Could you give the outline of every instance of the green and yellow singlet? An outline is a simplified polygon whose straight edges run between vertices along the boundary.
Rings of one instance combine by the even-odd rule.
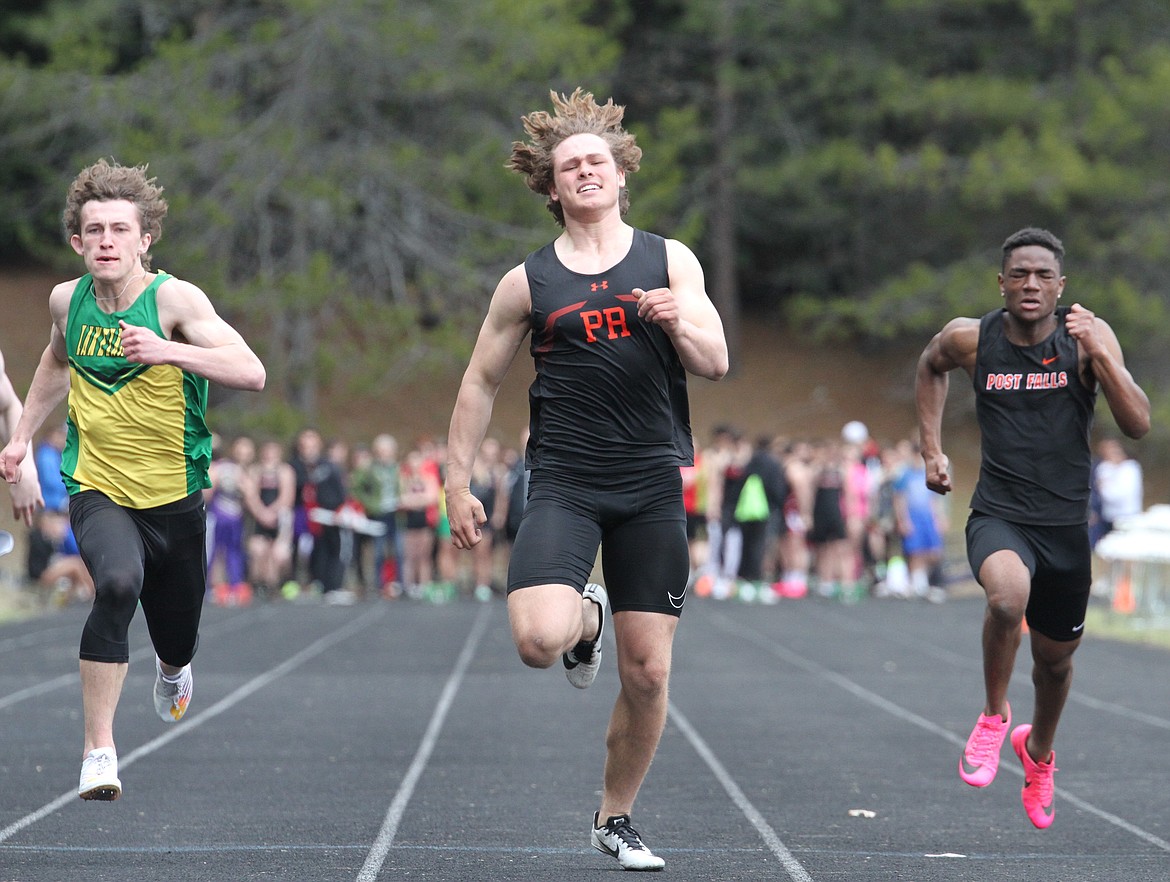
[[[127,310],[106,314],[95,301],[92,275],[80,278],[70,300],[65,336],[70,374],[66,446],[63,453],[62,474],[70,495],[87,490],[98,490],[120,505],[135,509],[151,508],[183,499],[197,490],[209,487],[208,468],[211,456],[211,436],[205,421],[208,389],[207,380],[171,365],[146,365],[129,362],[123,355],[119,321],[148,328],[163,337],[157,309],[157,288],[171,276],[161,272]]]

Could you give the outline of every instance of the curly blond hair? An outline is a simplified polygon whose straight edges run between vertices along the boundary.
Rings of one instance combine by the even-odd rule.
[[[578,86],[569,97],[550,90],[554,113],[535,111],[521,118],[530,142],[518,141],[513,143],[511,156],[505,166],[524,175],[528,187],[538,194],[549,196],[547,207],[560,226],[565,226],[563,206],[549,195],[553,180],[553,154],[557,146],[569,137],[579,134],[593,134],[602,138],[609,146],[617,167],[627,174],[638,171],[642,152],[635,142],[635,137],[621,127],[625,106],[615,105],[611,97],[603,106],[597,103],[592,95]],[[619,193],[619,208],[622,216],[629,210],[629,194],[624,186]]]
[[[81,209],[89,201],[128,200],[137,208],[142,234],[150,234],[153,244],[162,237],[162,221],[168,210],[167,202],[162,196],[163,188],[157,185],[155,177],[147,177],[147,165],[135,166],[122,166],[115,162],[111,164],[103,158],[79,173],[68,188],[63,220],[67,238],[81,234]],[[143,269],[150,270],[152,262],[148,251],[140,256]]]

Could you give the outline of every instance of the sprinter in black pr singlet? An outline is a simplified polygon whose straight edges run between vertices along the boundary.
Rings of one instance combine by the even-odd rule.
[[[706,294],[701,266],[685,245],[631,228],[621,218],[628,206],[625,176],[637,170],[642,152],[620,125],[624,109],[577,90],[569,97],[552,94],[556,113],[535,112],[523,118],[529,142],[514,142],[509,166],[522,173],[564,230],[557,239],[505,274],[497,286],[460,389],[449,430],[446,499],[453,543],[471,549],[484,540],[485,507],[470,489],[474,459],[488,427],[495,394],[527,335],[537,375],[530,389],[530,436],[525,449],[530,483],[510,562],[507,605],[513,640],[524,663],[542,669],[562,661],[569,681],[580,689],[592,684],[600,664],[606,606],[611,598],[621,689],[611,716],[601,802],[590,832],[593,848],[617,859],[624,869],[661,870],[666,861],[651,852],[629,822],[633,803],[648,770],[665,723],[672,646],[690,569],[680,469],[694,461],[686,394],[686,373],[717,380],[727,371],[727,349],[719,317]],[[604,585],[589,581],[600,548]]]
[[[1090,470],[1090,435],[1097,390],[1101,390],[1120,429],[1134,439],[1149,431],[1150,401],[1129,374],[1112,328],[1081,305],[1057,308],[1065,285],[1062,244],[1049,231],[1026,227],[1006,239],[998,281],[1004,306],[977,319],[955,318],[929,343],[918,363],[916,395],[927,487],[942,494],[951,491],[950,465],[941,448],[941,427],[950,370],[963,367],[973,379],[983,458],[966,531],[969,565],[987,596],[982,633],[985,704],[958,763],[959,778],[975,787],[987,787],[996,776],[1001,749],[1012,723],[1007,694],[1025,619],[1029,627],[1033,663],[1034,705],[1032,722],[1011,730],[1011,744],[1025,771],[1021,800],[1031,823],[1042,830],[1054,821],[1055,735],[1071,683],[1072,658],[1083,632],[1090,585],[1090,550],[1087,525]]]
[[[509,591],[562,580],[566,564],[572,568],[574,583],[585,584],[595,563],[598,544],[604,540],[603,566],[612,610],[635,609],[680,614],[689,567],[679,467],[693,464],[685,372],[665,332],[639,316],[633,290],[665,287],[668,277],[664,239],[635,229],[629,254],[611,269],[595,275],[578,274],[562,266],[551,244],[530,255],[524,264],[532,297],[531,348],[537,375],[529,391],[531,418],[525,465],[531,470],[529,499],[510,560]],[[546,551],[559,536],[564,556],[550,557]],[[661,559],[644,554],[650,547],[665,549]]]

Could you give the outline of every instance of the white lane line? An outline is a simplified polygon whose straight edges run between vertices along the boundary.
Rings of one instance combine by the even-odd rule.
[[[386,605],[378,605],[373,612],[351,620],[344,626],[320,638],[282,663],[257,676],[211,706],[167,732],[118,759],[119,772],[178,738],[186,736],[207,722],[215,718],[261,689],[338,643],[376,622],[386,614]],[[0,831],[0,843],[78,798],[76,791],[71,790]]]
[[[63,688],[80,685],[79,673],[76,669],[71,672],[16,691],[0,698],[0,711],[27,699],[35,697]],[[208,635],[217,635],[230,632],[254,624],[256,619],[270,617],[268,614],[235,616],[210,628],[201,628],[201,640]],[[131,664],[145,659],[154,660],[154,648],[148,645],[130,653],[129,660]],[[81,631],[80,623],[73,631],[79,638]],[[153,663],[150,675],[153,677]]]
[[[72,625],[60,625],[37,631],[0,639],[0,653],[32,647],[39,646],[48,639],[58,634],[77,634],[80,626]]]
[[[1093,697],[1080,692],[1075,687],[1069,692],[1068,700],[1102,712],[1107,713],[1159,729],[1170,730],[1170,718],[1159,716]],[[968,671],[972,665],[981,665],[981,660],[978,656],[962,655],[953,651],[927,643],[899,640],[887,637],[896,646],[915,651]],[[1017,670],[1013,672],[1012,682],[1030,682],[1030,676]],[[1022,651],[1027,656],[1026,646]]]
[[[27,699],[51,692],[80,682],[78,672],[74,671],[14,692],[0,699],[0,710]],[[131,661],[136,661],[139,653],[131,654]],[[149,653],[153,658],[153,649]]]
[[[209,844],[205,845],[150,845],[100,847],[90,846],[6,845],[2,853],[143,855],[160,854],[282,854],[296,852],[369,852],[368,843],[354,843]],[[399,852],[426,852],[461,855],[502,855],[516,857],[516,845],[472,845],[397,843],[392,849]],[[760,855],[759,847],[727,847],[720,845],[709,848],[675,847],[661,849],[664,854],[685,854],[723,856],[730,854]],[[581,856],[582,848],[578,846],[525,846],[524,855],[560,855]],[[910,854],[817,850],[817,853],[856,857],[881,857],[885,856],[920,857],[918,853]],[[1032,861],[1049,855],[1018,855],[1014,858]],[[1063,852],[1050,857],[1068,857]]]
[[[427,765],[455,696],[487,626],[491,606],[485,605],[481,609],[472,626],[456,664],[445,685],[417,751],[387,811],[381,828],[357,877],[357,882],[372,882],[376,879],[393,844],[397,830],[416,785]]]
[[[1069,700],[1099,711],[1112,714],[1154,727],[1170,730],[1170,719],[1156,716],[1140,711],[1134,710],[1112,702],[1104,701],[1084,695],[1074,690],[1069,693]]]
[[[671,718],[707,765],[734,803],[757,830],[762,839],[784,868],[793,882],[812,882],[812,878],[779,837],[760,812],[756,809],[699,734],[674,704],[670,703],[668,707]]]
[[[912,724],[944,739],[961,750],[966,742],[962,737],[869,690],[844,676],[787,649],[770,638],[739,626],[722,614],[715,614],[710,619],[724,629],[751,642],[796,667],[833,683],[861,700],[889,713],[898,719]],[[1059,786],[1057,793],[1079,808],[1107,822],[1164,851],[1170,852],[1170,842],[1096,806],[1064,788]],[[1023,770],[1009,764],[1000,767],[1022,778]]]

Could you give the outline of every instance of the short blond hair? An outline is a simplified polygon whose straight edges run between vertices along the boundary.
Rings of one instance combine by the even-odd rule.
[[[569,97],[550,90],[554,113],[535,111],[521,117],[529,142],[515,141],[506,167],[524,174],[529,189],[549,197],[547,207],[559,224],[564,227],[564,207],[549,195],[553,180],[553,154],[557,146],[569,137],[579,134],[594,134],[603,139],[609,147],[618,168],[627,174],[638,170],[642,153],[633,136],[621,127],[625,106],[615,105],[611,97],[603,106],[597,103],[592,95],[578,86]],[[624,186],[619,195],[619,208],[622,216],[629,210],[629,194]]]

